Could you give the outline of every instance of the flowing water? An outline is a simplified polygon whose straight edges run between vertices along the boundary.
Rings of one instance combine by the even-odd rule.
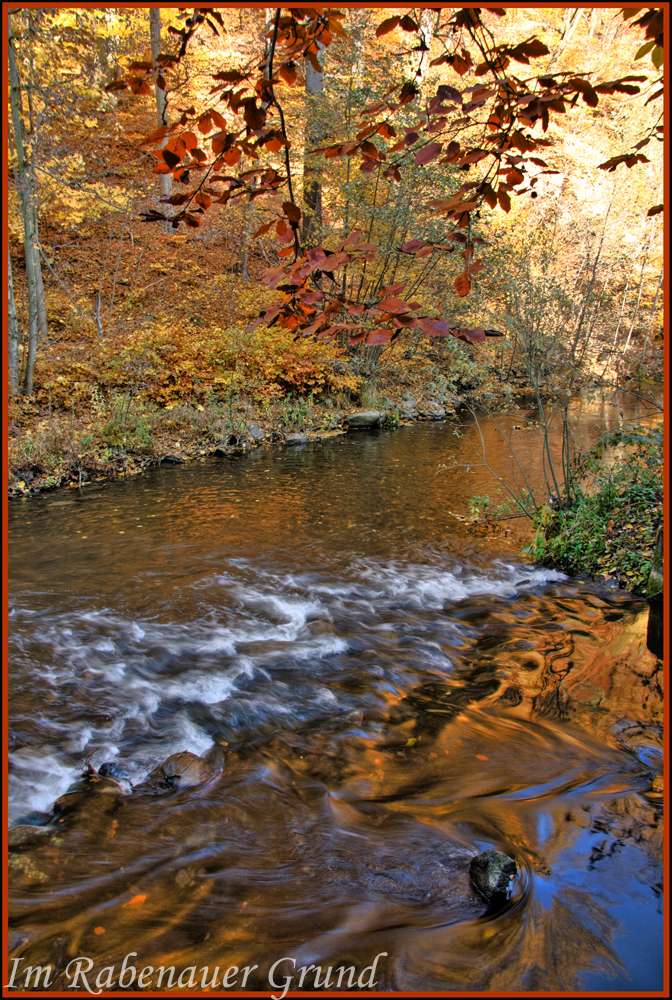
[[[11,954],[30,966],[51,964],[57,989],[71,986],[72,958],[91,958],[90,984],[108,966],[162,967],[203,970],[252,967],[243,988],[270,992],[268,970],[280,957],[319,967],[318,986],[329,968],[375,966],[376,990],[654,990],[662,988],[661,817],[655,779],[661,770],[659,666],[645,646],[646,604],[626,594],[525,564],[519,555],[523,522],[511,520],[512,534],[471,527],[463,519],[471,493],[495,492],[478,455],[484,433],[491,468],[512,482],[519,467],[487,417],[479,425],[424,424],[380,434],[353,434],[301,449],[262,449],[237,459],[208,460],[31,499],[10,509],[10,824],[47,823],[44,843],[19,854],[11,895]],[[495,913],[469,884],[469,859],[491,846],[515,856],[520,871],[511,900]],[[157,781],[151,771],[176,751],[205,754],[217,745],[226,759],[223,772],[207,771],[205,780]],[[96,769],[113,762],[124,795],[98,793],[95,780],[84,781],[78,809],[52,817],[49,810],[89,764]],[[531,484],[544,490],[539,439],[513,416],[507,424]],[[582,407],[576,427],[587,444],[616,410]],[[275,974],[276,996],[294,970],[289,960]],[[312,969],[302,988],[315,987]]]

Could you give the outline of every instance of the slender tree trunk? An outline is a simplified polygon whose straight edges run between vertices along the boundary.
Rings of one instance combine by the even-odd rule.
[[[592,300],[591,298],[593,289],[596,281],[598,264],[600,259],[605,237],[608,218],[613,203],[613,199],[609,204],[605,217],[604,223],[599,245],[593,265],[592,273],[589,285],[585,294],[579,319],[571,350],[571,356],[572,364],[575,360],[575,356],[587,310]]]
[[[20,83],[16,61],[10,11],[8,9],[8,46],[10,89],[10,98],[13,138],[17,161],[15,173],[24,232],[24,250],[26,266],[26,281],[28,297],[29,335],[24,387],[27,394],[31,396],[33,389],[33,381],[38,332],[38,288],[37,273],[40,269],[39,257],[35,258],[36,243],[34,237],[32,194],[30,172],[25,153],[24,137],[20,109]]]
[[[11,395],[17,394],[19,386],[19,330],[14,293],[11,256],[8,245],[7,249],[8,255],[8,366]]]
[[[546,72],[550,73],[564,52],[583,14],[584,8],[570,8],[566,10],[565,21],[565,27],[559,42],[552,54],[548,64]]]
[[[156,61],[161,53],[161,30],[160,9],[152,7],[150,11],[150,33],[152,62],[156,71],[157,65]],[[160,128],[168,124],[167,117],[167,102],[165,90],[159,84],[159,79],[161,75],[159,70],[156,75],[155,84],[155,92],[157,115],[157,126]],[[160,174],[160,191],[162,197],[170,197],[172,193],[172,174]],[[172,215],[172,208],[166,204],[165,209],[168,218]],[[169,138],[165,137],[160,144],[160,149],[167,144]]]
[[[652,324],[660,290],[662,286],[664,271],[665,270],[661,269],[659,280],[650,315],[649,321],[642,351],[642,361],[644,361],[648,345]]]
[[[240,247],[239,267],[242,281],[246,283],[251,279],[248,270],[252,220],[254,213],[252,202],[244,201],[242,207],[242,213]],[[275,8],[266,8],[264,27],[264,59],[262,63],[264,74],[268,75],[268,65],[271,48],[271,35],[275,17]],[[256,186],[256,177],[252,177],[250,183],[251,188]],[[261,102],[265,110],[268,106],[267,102]]]
[[[42,275],[41,260],[40,261],[39,214],[38,202],[39,192],[35,172],[33,168],[31,172],[32,190],[33,222],[35,243],[33,249],[33,253],[35,265],[37,300],[37,311],[38,331],[44,341],[48,342],[48,322],[45,293]]]
[[[627,338],[622,353],[624,357],[627,351],[634,329],[640,305],[644,281],[644,277],[651,250],[655,228],[655,217],[652,221],[651,232],[644,259],[641,271],[637,298],[631,323]]]
[[[431,41],[433,25],[436,19],[436,13],[432,10],[425,8],[420,12],[419,27],[420,43],[422,47],[418,61],[415,77],[415,83],[421,90],[427,67]]]
[[[320,143],[325,135],[324,112],[324,72],[322,68],[318,71],[306,60],[305,64],[306,84],[306,122],[303,189],[303,214],[302,241],[305,246],[309,246],[320,240],[322,228],[322,174],[321,159],[307,155],[309,150]],[[319,50],[317,60],[320,66],[325,48],[318,42]]]

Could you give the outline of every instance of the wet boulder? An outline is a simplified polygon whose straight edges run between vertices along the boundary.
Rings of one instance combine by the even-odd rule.
[[[435,401],[433,400],[422,402],[418,408],[418,414],[420,418],[425,420],[440,421],[445,420],[446,414],[445,408]]]
[[[348,430],[370,429],[379,427],[381,422],[381,415],[379,411],[375,410],[363,410],[348,414],[346,418]]]
[[[251,442],[257,443],[257,444],[262,442],[264,438],[264,434],[260,427],[255,422],[247,426],[247,435]]]
[[[180,789],[200,784],[213,778],[224,769],[224,750],[220,747],[213,747],[205,757],[200,757],[186,750],[170,756],[149,775],[148,782],[150,786],[167,789]]]
[[[415,420],[418,416],[418,405],[415,399],[409,396],[407,396],[397,407],[397,412],[400,419]]]
[[[473,884],[483,898],[490,903],[503,903],[510,897],[514,880],[518,870],[515,860],[503,852],[496,850],[488,850],[473,858],[470,865],[470,877]]]
[[[52,843],[55,835],[53,828],[23,824],[11,828],[8,832],[8,846],[10,851],[20,851],[34,847]]]
[[[119,783],[111,777],[106,777],[92,772],[84,775],[56,800],[53,807],[53,811],[60,821],[67,816],[73,815],[80,819],[87,819],[91,820],[95,817],[107,815],[117,810],[119,804],[118,800],[122,797],[123,791]]]
[[[307,445],[309,442],[309,438],[305,435],[298,433],[295,433],[288,435],[285,441],[286,446],[293,447]]]

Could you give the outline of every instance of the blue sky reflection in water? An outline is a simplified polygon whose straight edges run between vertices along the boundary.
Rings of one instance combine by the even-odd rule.
[[[621,593],[525,565],[517,555],[522,533],[518,520],[510,537],[467,528],[462,521],[471,492],[485,492],[489,473],[466,462],[468,440],[452,436],[450,425],[424,425],[389,434],[352,436],[305,449],[259,451],[237,461],[209,460],[120,482],[43,496],[10,510],[10,789],[13,822],[48,809],[88,762],[116,761],[134,789],[115,810],[64,824],[61,846],[38,856],[46,880],[19,879],[11,896],[15,944],[28,963],[56,961],[57,953],[87,954],[102,968],[108,955],[137,950],[143,964],[158,965],[167,954],[178,967],[268,962],[285,954],[326,966],[347,958],[362,966],[387,950],[378,989],[659,989],[662,942],[659,799],[650,792],[661,740],[650,711],[623,686],[606,704],[565,698],[572,680],[596,660],[635,649],[652,690],[656,671],[643,644],[646,605]],[[468,881],[469,858],[485,846],[497,846],[515,856],[522,873],[510,908],[491,918]],[[226,771],[211,782],[165,791],[143,785],[154,767],[176,750],[203,751],[227,743]],[[538,440],[522,448],[528,473],[539,482]],[[599,417],[589,410],[576,430],[594,437]],[[460,472],[436,473],[452,453],[465,463]],[[500,446],[491,458],[508,476],[512,458]],[[131,894],[146,896],[141,912],[123,908]]]

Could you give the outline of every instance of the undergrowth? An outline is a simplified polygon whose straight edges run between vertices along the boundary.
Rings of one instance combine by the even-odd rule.
[[[570,506],[542,507],[535,516],[536,538],[526,551],[537,560],[555,565],[573,574],[586,573],[605,581],[613,581],[631,592],[643,594],[651,567],[657,533],[663,519],[663,427],[622,428],[603,436],[596,445],[580,457],[576,466],[575,498]]]

